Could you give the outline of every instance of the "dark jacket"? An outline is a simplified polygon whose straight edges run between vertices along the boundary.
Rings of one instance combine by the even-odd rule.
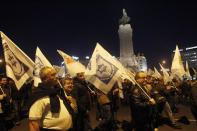
[[[191,92],[191,97],[192,105],[197,106],[197,82],[196,82],[192,85]]]
[[[85,81],[82,81],[76,78],[74,78],[74,85],[73,89],[71,93],[74,98],[75,98],[77,103],[79,113],[80,112],[87,112],[85,111],[90,110],[90,106],[91,100],[89,90]]]
[[[147,125],[147,127],[152,127],[154,122],[155,122],[154,119],[154,106],[152,106],[148,104],[148,100],[142,93],[138,87],[133,87],[130,101],[131,105],[132,119],[135,125],[138,127],[141,125]],[[134,91],[138,90],[138,92],[136,92]]]
[[[196,82],[192,85],[191,92],[191,111],[195,119],[197,120],[197,82]]]

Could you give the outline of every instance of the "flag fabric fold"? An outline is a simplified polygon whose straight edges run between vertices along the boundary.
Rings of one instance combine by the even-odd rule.
[[[85,74],[86,80],[93,84],[96,88],[100,90],[104,93],[106,94],[111,90],[115,83],[116,82],[121,79],[125,79],[126,78],[130,80],[132,78],[128,76],[128,73],[121,63],[115,58],[111,55],[98,43],[97,44],[87,67],[86,70]]]
[[[77,73],[85,72],[85,66],[81,63],[79,61],[75,61],[73,58],[62,51],[61,50],[57,50],[57,52],[61,55],[64,60],[65,65],[67,69],[67,71],[72,77],[76,76]]]
[[[185,72],[181,56],[178,46],[177,44],[176,47],[176,48],[174,56],[172,63],[171,70],[171,72],[173,76],[178,76],[181,80],[185,74]]]
[[[168,84],[166,83],[172,81],[172,79],[166,69],[160,64],[159,64],[163,73],[163,76],[164,84]]]
[[[190,74],[188,62],[186,60],[186,68],[185,73],[187,78],[190,79],[191,79],[191,75]]]
[[[156,78],[161,78],[162,77],[158,70],[154,67],[154,72],[152,76]]]

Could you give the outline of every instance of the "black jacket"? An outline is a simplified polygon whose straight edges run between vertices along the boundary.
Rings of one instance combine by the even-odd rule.
[[[196,82],[192,85],[191,92],[191,99],[192,105],[196,106],[197,108],[197,82]]]
[[[153,114],[152,110],[153,112],[152,108],[153,109],[151,105],[148,104],[148,100],[142,93],[138,87],[134,87],[132,90],[131,98],[130,101],[131,105],[132,119],[135,124],[139,125],[143,124],[141,125],[149,125],[151,123],[153,115],[152,112]],[[138,90],[138,93],[137,93],[133,91]]]
[[[82,81],[76,78],[74,78],[74,87],[71,93],[74,98],[75,98],[77,103],[79,113],[80,112],[87,112],[85,111],[90,110],[91,99],[90,96],[89,90],[87,86],[87,83],[84,81]]]

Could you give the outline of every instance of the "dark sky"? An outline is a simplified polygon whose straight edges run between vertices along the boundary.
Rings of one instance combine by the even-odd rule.
[[[195,2],[176,0],[119,0],[121,1],[109,0],[88,1],[82,0],[78,1],[70,0],[55,0],[51,2],[42,0],[42,2],[37,2],[35,0],[31,2],[29,1],[24,2],[16,1],[18,2],[10,1],[1,1],[0,6],[1,11],[0,20],[0,30],[6,34],[23,50],[34,60],[34,56],[36,47],[38,45],[43,52],[51,62],[53,64],[59,64],[61,60],[55,49],[60,49],[68,54],[76,55],[80,57],[84,57],[87,55],[91,55],[97,41],[98,42],[113,55],[119,56],[118,20],[122,15],[122,8],[125,8],[131,19],[130,23],[133,29],[133,33],[134,49],[135,53],[139,52],[143,52],[147,58],[149,65],[157,64],[164,59],[169,59],[172,51],[177,43],[178,43],[181,48],[197,45],[197,3]]]

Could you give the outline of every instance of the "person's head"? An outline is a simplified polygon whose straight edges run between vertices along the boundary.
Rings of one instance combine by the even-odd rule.
[[[7,77],[3,76],[1,76],[0,79],[0,84],[1,86],[5,86],[8,82],[8,81]]]
[[[71,93],[71,92],[73,88],[73,79],[70,77],[64,77],[66,78],[62,79],[62,84],[64,88],[64,89],[67,93]]]
[[[158,80],[159,85],[164,85],[164,80],[161,76]]]
[[[149,75],[147,75],[147,83],[149,84],[153,84],[154,79],[155,78]]]
[[[136,72],[135,79],[140,85],[146,85],[147,79],[147,74],[145,72],[141,71],[137,73]]]
[[[126,77],[123,81],[124,84],[128,84],[129,82],[129,81]]]
[[[84,72],[79,72],[81,73],[77,73],[76,76],[79,80],[84,81],[85,81],[85,79]]]
[[[53,86],[57,84],[56,71],[56,70],[51,67],[46,67],[48,66],[44,67],[40,70],[40,74],[39,74],[42,81],[44,83],[48,85],[49,85]]]

